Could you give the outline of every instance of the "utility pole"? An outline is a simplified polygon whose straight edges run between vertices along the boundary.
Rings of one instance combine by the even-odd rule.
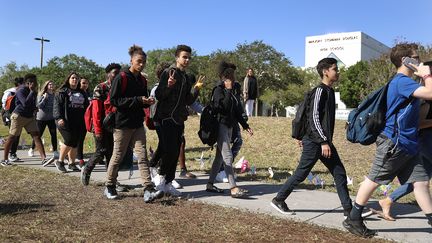
[[[43,39],[45,38],[43,37],[39,38],[33,38],[36,40],[41,42],[41,56],[40,63],[40,67],[42,70],[43,62],[43,52],[44,42],[49,42],[51,41],[47,39]]]

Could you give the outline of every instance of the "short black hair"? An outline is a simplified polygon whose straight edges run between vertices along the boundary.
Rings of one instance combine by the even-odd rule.
[[[145,52],[143,51],[142,47],[134,44],[134,45],[130,47],[128,52],[130,56],[130,57],[134,57],[132,56],[139,54],[137,55],[142,55],[146,58],[147,56]]]
[[[14,84],[17,88],[20,84],[21,86],[24,82],[24,78],[20,77],[16,77],[14,80]]]
[[[24,78],[24,82],[29,82],[33,83],[37,81],[37,79],[36,75],[32,73],[29,73],[25,75]]]
[[[226,78],[227,79],[235,80],[235,75],[234,75],[236,68],[237,68],[235,64],[226,62],[227,61],[223,61],[219,64],[218,69],[218,73],[220,78],[222,79]]]
[[[321,78],[322,80],[323,76],[323,70],[328,69],[334,64],[338,65],[337,64],[337,60],[334,58],[324,58],[319,61],[317,66],[316,67],[317,71]]]
[[[107,65],[105,69],[106,74],[107,73],[111,72],[111,70],[116,69],[120,70],[121,69],[121,65],[117,63],[111,63]]]
[[[192,51],[191,47],[190,47],[186,45],[178,45],[175,52],[175,57],[178,57],[181,52],[184,51],[190,53],[192,53]]]

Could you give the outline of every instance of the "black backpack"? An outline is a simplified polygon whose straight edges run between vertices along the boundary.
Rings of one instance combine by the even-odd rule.
[[[209,104],[205,106],[202,112],[200,119],[200,127],[198,133],[199,138],[201,139],[202,143],[207,145],[212,146],[216,143],[218,135],[218,129],[219,125],[217,117],[217,113],[213,107],[212,105],[214,90],[215,92],[216,86],[212,91],[210,102]]]
[[[302,140],[302,139],[306,133],[306,129],[308,125],[307,114],[309,104],[309,100],[311,95],[312,94],[314,89],[305,94],[304,97],[303,101],[299,104],[295,117],[292,122],[292,138],[294,138],[298,140]]]

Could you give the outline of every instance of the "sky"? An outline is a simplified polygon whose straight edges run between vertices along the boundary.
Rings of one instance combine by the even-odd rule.
[[[399,39],[428,45],[432,45],[432,33],[430,26],[432,19],[432,0],[405,1],[395,0],[364,0],[360,1],[338,0],[325,1],[313,0],[288,1],[280,0],[257,1],[253,0],[188,0],[178,1],[172,0],[152,1],[72,0],[0,0],[0,68],[13,60],[19,65],[27,64],[31,67],[38,67],[40,63],[40,51],[41,43],[33,38],[43,37],[51,41],[44,44],[44,66],[50,58],[63,56],[72,53],[92,60],[103,67],[112,62],[129,63],[127,51],[132,44],[141,45],[145,51],[173,47],[179,44],[186,44],[192,47],[198,55],[206,55],[218,50],[234,50],[238,44],[250,43],[258,39],[270,45],[290,59],[295,66],[304,66],[305,38],[309,36],[340,32],[361,31],[390,47]]]

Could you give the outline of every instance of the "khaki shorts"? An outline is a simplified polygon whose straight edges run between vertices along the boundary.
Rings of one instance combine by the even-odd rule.
[[[21,135],[23,127],[29,134],[33,133],[38,132],[38,130],[35,117],[27,118],[19,115],[15,113],[12,113],[11,118],[11,123],[9,133],[10,135],[17,136]]]

